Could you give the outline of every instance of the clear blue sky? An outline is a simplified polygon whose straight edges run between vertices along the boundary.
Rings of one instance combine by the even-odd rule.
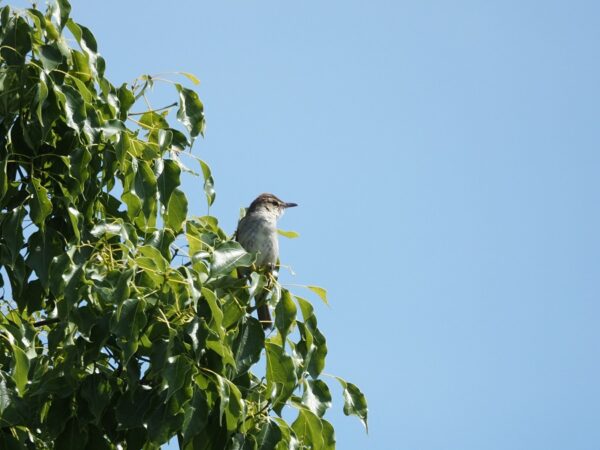
[[[194,150],[212,166],[218,199],[212,211],[227,231],[234,231],[239,209],[265,190],[301,205],[284,217],[280,227],[300,232],[300,239],[282,241],[282,262],[291,265],[297,275],[283,277],[286,282],[321,285],[329,289],[331,308],[317,306],[320,323],[328,339],[330,354],[326,370],[358,384],[369,398],[371,435],[366,436],[357,420],[342,415],[338,394],[332,415],[340,450],[388,449],[425,450],[596,450],[600,448],[600,125],[600,3],[592,1],[309,1],[90,1],[73,0],[73,18],[94,30],[113,82],[129,81],[139,74],[184,70],[198,75],[207,118],[206,139],[197,142]],[[196,215],[206,213],[198,179],[185,185]]]

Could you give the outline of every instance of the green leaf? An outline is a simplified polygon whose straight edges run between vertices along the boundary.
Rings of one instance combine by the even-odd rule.
[[[228,431],[232,431],[236,430],[238,426],[238,422],[242,420],[244,411],[241,393],[235,384],[223,377],[215,374],[215,378],[217,379],[217,388],[220,395],[220,417],[225,416],[225,423]]]
[[[296,300],[297,300],[301,310],[304,321],[308,327],[309,326],[312,329],[316,328],[316,320],[314,314],[314,310],[312,304],[307,300],[299,296],[295,296]]]
[[[61,29],[64,27],[68,20],[71,9],[70,3],[66,0],[57,0],[53,5],[53,14],[59,25]]]
[[[222,328],[223,313],[221,308],[220,303],[214,292],[204,287],[201,289],[202,297],[208,305],[211,312],[212,319],[214,323],[212,324],[211,328],[217,332],[222,339],[224,332]]]
[[[186,220],[188,209],[187,199],[184,193],[178,189],[175,189],[170,196],[167,208],[165,220],[166,226],[173,230],[174,233],[179,233],[182,229],[183,224]]]
[[[26,55],[32,50],[32,44],[29,32],[29,26],[23,18],[18,16],[16,17],[12,16],[2,31],[3,39],[0,46],[0,56],[5,60],[8,65],[15,66],[24,64]]]
[[[368,408],[366,399],[364,395],[356,385],[350,383],[339,377],[335,377],[341,385],[343,389],[344,405],[343,410],[345,415],[354,415],[358,417],[364,425],[367,432],[368,432],[368,424],[367,420]]]
[[[298,233],[294,231],[287,231],[279,229],[277,229],[278,234],[290,239],[293,239],[299,237],[299,233]]]
[[[48,192],[46,188],[42,186],[39,179],[32,177],[31,182],[28,186],[28,190],[32,196],[32,200],[30,203],[30,215],[33,222],[41,228],[44,228],[44,221],[52,211],[52,204],[48,197]]]
[[[89,56],[84,53],[74,49],[70,49],[70,55],[72,59],[74,71],[72,80],[76,79],[80,80],[84,82],[88,82],[92,79],[93,75],[93,68],[89,64]],[[59,43],[60,46],[60,40]]]
[[[267,417],[260,430],[260,431],[256,437],[257,441],[259,444],[259,450],[268,450],[275,449],[277,445],[282,439],[282,434],[281,429],[277,422],[271,417]]]
[[[33,105],[36,109],[35,110],[36,116],[40,125],[44,128],[44,124],[43,109],[44,103],[48,97],[48,88],[43,75],[42,75],[37,86],[35,95]]]
[[[72,207],[67,208],[69,218],[74,235],[77,243],[79,243],[80,239],[80,225],[83,221],[83,217],[79,211]]]
[[[214,200],[215,200],[216,194],[214,187],[214,181],[209,167],[204,161],[200,160],[201,169],[203,174],[204,180],[204,190],[209,206],[213,204]]]
[[[321,419],[309,410],[301,409],[300,408],[297,419],[293,422],[292,427],[300,441],[303,445],[314,450],[321,450],[325,448],[325,443],[323,433],[323,427]]]
[[[161,172],[157,179],[158,188],[160,200],[163,205],[167,206],[172,193],[180,184],[180,176],[181,170],[179,164],[173,160],[170,159],[162,161]]]
[[[87,116],[86,112],[85,103],[79,91],[72,87],[66,84],[59,86],[55,84],[52,84],[53,91],[62,107],[66,117],[66,121],[67,125],[79,133],[81,131]]]
[[[116,312],[113,316],[111,325],[111,329],[119,338],[117,342],[119,346],[123,351],[123,365],[126,365],[137,350],[139,345],[139,336],[140,332],[147,322],[146,315],[144,311],[146,302],[142,299],[127,299],[119,306]]]
[[[169,265],[168,261],[164,257],[160,250],[153,246],[149,245],[145,245],[138,248],[139,255],[136,259],[136,261],[141,268],[153,272],[157,272],[160,274],[167,272]]]
[[[106,408],[110,403],[112,394],[110,384],[104,376],[99,374],[92,374],[83,381],[80,392],[82,397],[85,401],[90,411],[93,415],[97,424],[101,421],[104,412]]]
[[[187,72],[177,72],[180,74],[184,76],[190,80],[194,85],[199,85],[200,83],[200,81],[196,76],[191,73]]]
[[[179,93],[179,108],[177,112],[177,118],[188,130],[192,139],[203,133],[205,124],[204,119],[203,106],[196,92],[189,89],[185,88],[179,84],[175,84],[176,87]]]
[[[282,341],[285,341],[286,336],[288,335],[295,323],[296,314],[297,310],[291,295],[287,289],[283,289],[282,292],[281,297],[275,308],[275,325],[281,335]]]
[[[254,317],[248,317],[241,327],[240,331],[233,345],[236,367],[238,376],[246,372],[251,366],[259,361],[262,350],[264,346],[264,332],[260,323]]]
[[[41,45],[38,50],[41,62],[43,66],[46,70],[50,71],[55,69],[62,64],[63,60],[63,56],[59,50],[55,45]]]
[[[148,163],[146,161],[140,160],[137,172],[136,173],[133,193],[142,200],[142,211],[146,220],[145,227],[152,227],[155,225],[156,219],[157,184],[156,178]]]
[[[313,378],[317,378],[321,373],[324,369],[326,356],[328,351],[327,348],[325,336],[316,328],[312,331],[313,335],[313,342],[314,348],[308,366],[308,372]]]
[[[211,275],[213,278],[230,273],[234,269],[238,267],[247,267],[251,265],[254,259],[254,256],[246,251],[240,244],[234,241],[228,241],[219,245],[214,251],[212,255]]]
[[[202,390],[196,388],[192,398],[185,409],[185,414],[182,427],[183,441],[188,442],[193,437],[201,432],[206,427],[208,419],[209,407],[205,395]]]
[[[77,181],[77,184],[73,194],[77,195],[85,190],[85,184],[90,176],[90,163],[92,158],[91,154],[87,148],[78,148],[73,150],[69,156],[69,172],[73,179]]]
[[[304,380],[304,391],[302,399],[302,404],[308,408],[312,412],[322,418],[327,409],[331,407],[332,399],[329,389],[326,383],[318,379],[316,380]]]
[[[14,362],[13,373],[12,377],[16,385],[18,391],[21,396],[25,393],[25,389],[27,385],[28,380],[29,364],[29,360],[27,356],[23,350],[19,347],[13,344],[12,349],[14,357]]]
[[[163,115],[153,111],[148,111],[141,116],[139,123],[142,127],[148,130],[148,141],[157,144],[159,141],[159,132],[168,128],[169,128],[169,124]],[[156,156],[151,157],[153,160]]]
[[[336,446],[335,434],[334,429],[330,422],[322,418],[321,419],[321,423],[323,427],[322,435],[324,442],[324,450],[335,450]]]
[[[327,305],[328,305],[327,294],[326,290],[323,288],[316,286],[310,286],[310,285],[306,287],[318,295],[321,300]]]
[[[73,20],[69,19],[66,24],[68,28],[76,39],[79,44],[81,48],[90,58],[90,63],[95,64],[97,56],[97,44],[95,38],[89,29],[81,25],[74,22]]]
[[[29,253],[26,260],[26,264],[35,271],[41,282],[43,287],[47,288],[49,284],[50,271],[54,258],[60,255],[64,255],[64,249],[59,235],[48,226],[45,233],[40,230],[33,233],[29,238],[28,243]],[[61,273],[62,280],[64,280],[64,273]]]
[[[272,401],[274,408],[280,409],[293,393],[297,383],[297,379],[294,365],[291,357],[286,354],[281,346],[275,344],[267,341],[265,345],[267,360],[266,370],[267,388],[267,395]]]
[[[118,428],[119,430],[128,429],[133,429],[142,426],[148,413],[151,409],[152,402],[154,398],[154,391],[149,389],[137,388],[126,393],[120,396],[114,409]]]
[[[174,394],[185,386],[189,385],[191,378],[192,365],[188,359],[181,355],[177,355],[168,359],[168,362],[164,370],[164,379],[166,383],[165,387],[167,390],[167,395],[166,400],[168,401]]]
[[[84,450],[88,447],[86,446],[88,437],[86,427],[81,427],[77,418],[71,418],[67,423],[62,433],[58,437],[55,442],[55,448],[74,450]]]
[[[24,244],[22,222],[26,213],[24,206],[19,206],[6,213],[1,222],[1,228],[0,228],[4,242],[2,245],[10,252],[10,266],[14,265]]]
[[[131,91],[124,82],[117,90],[117,96],[119,100],[119,119],[123,121],[127,119],[128,112],[131,107],[135,102],[135,97]]]

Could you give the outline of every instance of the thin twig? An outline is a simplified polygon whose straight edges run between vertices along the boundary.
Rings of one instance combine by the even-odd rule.
[[[163,108],[150,109],[147,111],[142,112],[138,113],[130,113],[126,115],[130,116],[142,116],[147,113],[150,112],[155,112],[162,111],[166,109],[172,108],[173,106],[177,106],[177,102],[174,102],[169,105],[161,107]]]

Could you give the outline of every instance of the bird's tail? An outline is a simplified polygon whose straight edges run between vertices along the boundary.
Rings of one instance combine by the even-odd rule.
[[[269,308],[267,304],[262,304],[257,306],[257,312],[258,318],[262,325],[264,329],[272,329],[273,323]]]

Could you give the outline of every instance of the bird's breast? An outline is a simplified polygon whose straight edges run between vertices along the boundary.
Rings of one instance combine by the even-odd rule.
[[[256,253],[257,257],[256,263],[260,266],[276,263],[279,255],[276,225],[260,218],[255,218],[247,216],[239,224],[237,232],[237,241],[244,247],[246,251]]]

